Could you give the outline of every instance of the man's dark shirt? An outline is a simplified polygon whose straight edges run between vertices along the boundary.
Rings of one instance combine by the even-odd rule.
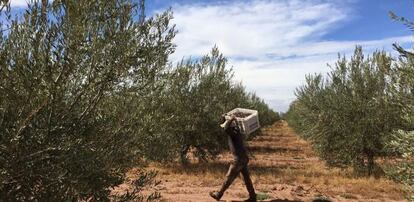
[[[244,135],[240,133],[240,130],[238,126],[234,127],[228,127],[225,131],[227,134],[229,138],[229,144],[230,150],[236,159],[237,160],[248,160],[247,150],[246,149],[244,143]]]

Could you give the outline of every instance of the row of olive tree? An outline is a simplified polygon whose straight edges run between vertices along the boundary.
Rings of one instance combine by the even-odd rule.
[[[384,52],[375,52],[372,57],[364,58],[361,47],[357,47],[353,57],[348,61],[344,58],[340,58],[325,80],[321,75],[312,75],[307,77],[305,85],[297,89],[297,101],[293,103],[288,115],[296,119],[291,125],[308,138],[312,139],[315,147],[322,157],[329,163],[335,165],[352,165],[356,168],[365,168],[370,175],[374,168],[375,157],[385,154],[385,144],[393,130],[401,126],[400,106],[393,99],[392,93],[395,89],[393,84],[395,68],[392,67],[391,57]]]
[[[414,183],[414,139],[413,135],[414,125],[414,55],[397,45],[393,45],[400,55],[397,59],[384,52],[376,52],[368,57],[364,56],[361,47],[357,47],[353,56],[349,60],[341,56],[326,77],[320,74],[307,76],[305,85],[297,88],[296,93],[297,98],[291,105],[286,117],[290,125],[303,137],[310,140],[322,158],[326,160],[328,164],[338,166],[347,166],[352,165],[357,172],[362,172],[371,175],[378,167],[375,163],[376,157],[404,157],[403,163],[394,166],[389,172],[396,180],[404,182],[412,191]],[[394,18],[402,21],[409,26],[414,26],[402,18],[398,18],[394,16]]]
[[[243,87],[232,82],[232,70],[227,70],[225,58],[214,48],[211,54],[198,61],[183,63],[172,69],[167,59],[174,51],[173,39],[176,33],[170,22],[173,14],[169,11],[148,19],[143,18],[143,1],[138,3],[130,0],[91,1],[87,0],[55,0],[51,3],[44,0],[31,2],[20,18],[13,19],[8,1],[1,1],[0,69],[0,195],[3,200],[33,201],[120,200],[143,200],[142,196],[136,195],[144,185],[150,185],[155,174],[142,172],[140,177],[134,182],[135,191],[115,198],[111,194],[111,188],[125,182],[125,172],[133,166],[142,166],[146,160],[167,161],[183,156],[192,146],[204,160],[210,154],[215,154],[223,148],[223,137],[217,123],[219,115],[237,106],[257,106],[269,124],[277,116],[259,99],[246,93]],[[266,118],[270,113],[273,118]],[[157,194],[148,196],[154,198]]]
[[[169,137],[172,149],[168,150],[170,155],[173,154],[173,159],[178,155],[183,163],[187,163],[187,155],[190,150],[201,160],[207,161],[209,157],[214,157],[227,146],[226,141],[226,136],[218,126],[219,117],[224,113],[236,107],[243,107],[257,109],[260,115],[259,117],[262,125],[268,125],[278,120],[278,114],[274,112],[259,98],[253,94],[246,93],[244,87],[240,84],[233,82],[233,69],[226,68],[227,60],[215,46],[210,53],[199,60],[191,61],[183,61],[174,68],[170,75],[170,81],[165,89],[165,107],[159,108],[163,111],[159,113],[169,118],[162,123],[165,135]]]

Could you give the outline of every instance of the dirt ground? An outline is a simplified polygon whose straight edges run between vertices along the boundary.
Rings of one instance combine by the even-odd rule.
[[[379,178],[355,177],[349,169],[328,168],[314,153],[307,142],[299,138],[285,122],[278,122],[271,126],[263,129],[263,134],[248,142],[249,149],[253,156],[249,164],[252,179],[259,198],[263,201],[283,202],[302,201],[318,201],[314,199],[329,199],[333,201],[406,201],[403,196],[402,186],[388,180],[384,177]],[[225,177],[231,157],[229,153],[223,153],[217,160],[207,163],[199,163],[195,162],[184,168],[178,164],[170,165],[151,165],[150,169],[158,171],[158,179],[162,182],[154,189],[162,194],[160,201],[173,201],[177,202],[196,201],[215,201],[207,195],[211,191],[219,189]],[[249,197],[245,188],[241,177],[239,177],[223,196],[222,201],[241,201]],[[118,188],[118,190],[127,189],[127,184]],[[134,177],[134,170],[128,174]]]

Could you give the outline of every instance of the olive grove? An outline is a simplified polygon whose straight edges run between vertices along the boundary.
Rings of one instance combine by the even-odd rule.
[[[21,15],[14,16],[8,0],[0,2],[1,14],[0,57],[0,196],[5,200],[34,201],[121,200],[143,200],[160,197],[156,192],[145,197],[139,194],[142,187],[154,184],[154,173],[143,170],[134,182],[134,191],[120,196],[111,195],[111,189],[125,181],[125,172],[134,167],[143,168],[148,161],[173,161],[187,153],[190,147],[195,148],[198,156],[205,160],[221,151],[223,138],[218,126],[219,115],[237,106],[258,107],[267,125],[278,119],[277,115],[261,100],[247,93],[241,85],[232,80],[232,70],[226,67],[226,60],[215,47],[211,54],[198,61],[183,62],[175,67],[168,59],[175,49],[173,41],[176,34],[175,26],[170,23],[173,16],[171,10],[146,18],[144,11],[144,1],[117,0],[99,1],[79,0],[29,1],[29,5]]]

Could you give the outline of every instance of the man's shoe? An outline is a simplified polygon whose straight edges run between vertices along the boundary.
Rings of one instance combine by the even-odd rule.
[[[213,191],[209,193],[210,196],[218,201],[221,199],[222,195],[222,194],[216,191]]]

